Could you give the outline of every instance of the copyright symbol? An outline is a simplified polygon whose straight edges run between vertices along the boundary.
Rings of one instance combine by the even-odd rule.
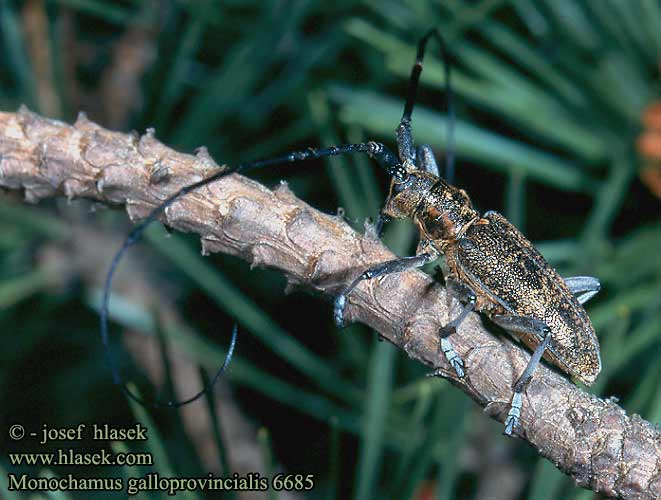
[[[23,426],[19,424],[15,424],[10,427],[9,431],[9,435],[12,440],[18,441],[22,439],[23,438],[25,434],[25,430]]]

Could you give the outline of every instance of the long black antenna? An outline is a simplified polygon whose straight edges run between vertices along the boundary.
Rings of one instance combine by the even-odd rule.
[[[427,43],[431,37],[435,38],[440,47],[444,69],[446,101],[447,105],[447,138],[445,164],[445,177],[450,184],[453,183],[455,167],[454,136],[455,113],[454,98],[451,83],[451,66],[448,51],[447,53],[446,45],[438,29],[433,28],[424,35],[419,41],[417,51],[416,61],[412,69],[407,92],[407,97],[404,112],[402,117],[402,121],[410,122],[417,95],[419,80],[423,67],[423,61]]]
[[[122,387],[123,392],[131,399],[145,406],[160,407],[178,407],[193,402],[209,390],[223,374],[233,354],[237,335],[237,326],[234,327],[230,346],[225,361],[210,383],[198,393],[183,401],[158,402],[148,403],[132,392],[122,378],[110,351],[108,327],[109,305],[112,282],[119,263],[128,249],[139,241],[147,226],[158,219],[161,214],[179,198],[201,187],[234,173],[241,173],[254,169],[282,164],[287,164],[330,156],[353,153],[365,153],[375,159],[387,172],[392,178],[403,179],[408,175],[395,156],[382,143],[368,142],[318,149],[310,148],[306,150],[291,152],[275,158],[240,164],[234,167],[226,167],[209,177],[194,183],[181,189],[151,211],[144,220],[133,229],[113,258],[105,280],[100,315],[100,331],[108,365],[112,373],[114,382]]]

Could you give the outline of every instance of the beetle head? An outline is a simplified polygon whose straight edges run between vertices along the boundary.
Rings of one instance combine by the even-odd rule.
[[[383,211],[385,215],[395,218],[401,218],[412,217],[418,205],[428,194],[433,185],[438,181],[438,177],[424,171],[418,170],[408,171],[406,175],[398,179],[394,177],[391,183],[390,192]]]

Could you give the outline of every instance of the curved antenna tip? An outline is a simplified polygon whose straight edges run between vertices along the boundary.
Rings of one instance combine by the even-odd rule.
[[[204,386],[201,390],[192,396],[182,401],[176,401],[172,400],[165,402],[148,402],[132,391],[127,383],[121,382],[122,391],[128,398],[144,407],[161,408],[178,408],[194,402],[210,391],[220,379],[225,372],[233,356],[238,335],[238,324],[234,322],[229,348],[223,363],[209,383]]]

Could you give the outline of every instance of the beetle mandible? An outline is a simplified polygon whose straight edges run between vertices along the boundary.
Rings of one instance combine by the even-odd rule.
[[[426,145],[414,146],[411,128],[411,119],[427,43],[432,37],[439,43],[443,57],[448,111],[453,114],[449,61],[444,42],[439,32],[434,28],[419,40],[416,61],[411,72],[404,112],[396,131],[398,156],[378,141],[291,152],[279,157],[227,167],[207,178],[183,188],[154,209],[131,233],[114,258],[106,279],[101,311],[101,333],[104,344],[108,348],[108,304],[113,275],[126,250],[139,240],[145,228],[179,197],[228,175],[264,167],[350,153],[366,153],[376,161],[392,179],[389,194],[376,226],[376,234],[380,233],[383,224],[392,218],[411,218],[420,231],[420,240],[415,256],[400,258],[378,264],[363,272],[341,291],[334,302],[334,317],[337,324],[342,326],[347,297],[361,281],[420,267],[444,255],[449,272],[446,278],[447,294],[463,303],[462,312],[439,331],[439,350],[460,378],[465,376],[465,364],[453,347],[450,338],[471,311],[484,313],[497,324],[515,335],[534,351],[526,367],[514,384],[510,407],[505,423],[505,433],[511,435],[519,422],[524,391],[542,357],[587,385],[594,381],[601,369],[599,347],[593,326],[582,305],[600,290],[599,279],[588,276],[561,278],[528,240],[503,216],[493,211],[481,214],[474,209],[465,191],[453,186],[441,176],[431,148]],[[122,381],[107,348],[107,359],[115,380],[128,396],[142,403]],[[446,178],[451,178],[454,166],[453,150],[448,146],[445,161]],[[206,389],[186,401],[167,404],[173,406],[193,401],[204,393]],[[450,120],[448,143],[452,142],[453,129]],[[218,378],[227,364],[227,359],[214,379]],[[232,348],[236,337],[236,327],[232,339]]]

